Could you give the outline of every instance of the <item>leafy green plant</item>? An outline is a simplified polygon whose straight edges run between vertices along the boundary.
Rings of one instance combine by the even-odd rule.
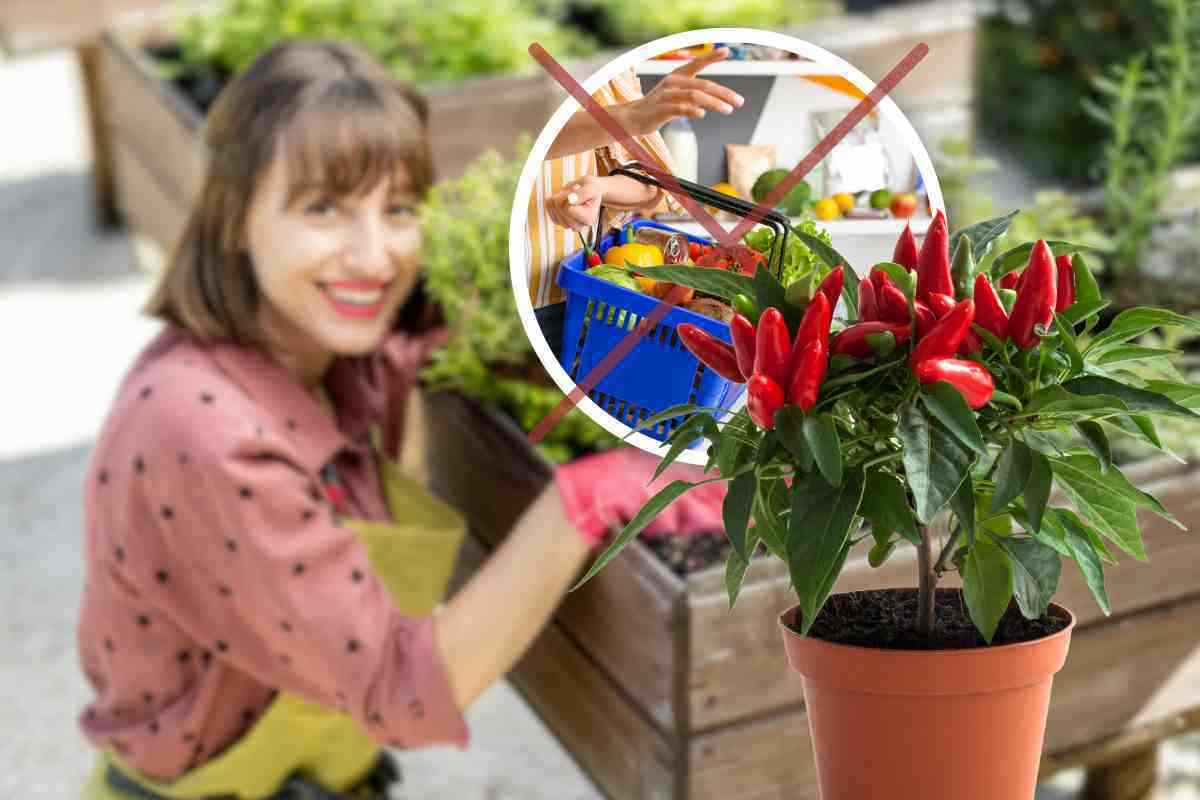
[[[282,39],[302,37],[339,39],[356,42],[380,60],[399,77],[423,85],[460,80],[468,77],[537,70],[527,51],[528,43],[536,40],[557,56],[571,56],[591,52],[595,42],[578,31],[569,32],[553,19],[541,15],[539,5],[531,0],[500,0],[436,3],[431,0],[225,0],[215,11],[186,18],[179,32],[183,63],[203,67],[217,65],[233,74],[243,69],[268,48]]]
[[[452,335],[445,346],[437,350],[421,376],[430,390],[455,390],[506,411],[528,430],[562,400],[561,390],[549,383],[535,357],[515,307],[509,271],[509,228],[511,209],[524,159],[532,145],[525,135],[510,158],[491,150],[469,165],[460,178],[438,182],[421,208],[425,284],[430,297],[440,305]],[[542,452],[554,461],[564,461],[584,451],[608,449],[620,441],[575,409],[553,428],[541,444]]]
[[[1163,198],[1170,184],[1170,171],[1194,148],[1196,135],[1200,128],[1200,78],[1192,51],[1200,44],[1200,18],[1191,0],[1157,0],[1167,19],[1166,41],[1112,68],[1107,76],[1097,76],[1093,83],[1102,97],[1102,104],[1083,99],[1083,109],[1108,131],[1110,138],[1105,148],[1103,166],[1106,222],[1115,239],[1112,266],[1121,275],[1132,276],[1139,271],[1140,257],[1160,213]]]
[[[797,235],[787,237],[783,258],[781,281],[785,288],[798,281],[815,277],[819,280],[824,277],[824,266],[819,256]],[[769,255],[774,235],[769,227],[759,225],[744,236],[744,243],[755,251]],[[827,231],[820,229],[812,219],[805,219],[795,226],[795,230],[817,238],[831,247],[832,241]]]
[[[1093,336],[1105,303],[1079,244],[1031,241],[987,259],[1013,214],[982,222],[936,241],[918,273],[885,261],[876,266],[870,282],[899,289],[903,297],[886,318],[852,307],[852,324],[829,338],[834,300],[854,298],[856,281],[826,283],[805,309],[788,308],[780,284],[764,269],[753,280],[763,311],[752,339],[755,349],[746,410],[721,421],[707,409],[679,405],[659,416],[691,415],[672,438],[659,470],[677,458],[691,438],[702,434],[711,444],[704,481],[674,481],[647,502],[584,576],[584,582],[601,570],[660,510],[701,482],[728,481],[723,520],[732,549],[725,569],[731,607],[737,598],[750,553],[759,542],[786,564],[801,608],[801,633],[809,633],[854,546],[867,542],[869,563],[879,567],[903,541],[919,552],[917,632],[928,637],[934,629],[934,590],[946,571],[960,573],[967,612],[987,644],[1013,600],[1027,619],[1043,618],[1060,579],[1062,557],[1075,560],[1104,613],[1110,611],[1101,565],[1113,562],[1109,545],[1146,560],[1136,513],[1143,508],[1179,524],[1155,498],[1130,484],[1112,458],[1110,432],[1128,432],[1161,450],[1157,419],[1200,420],[1200,386],[1180,380],[1141,377],[1123,366],[1149,354],[1137,340],[1160,328],[1200,333],[1200,321],[1151,307],[1126,310]],[[953,285],[950,252],[960,241],[974,264],[986,259],[992,266],[974,275],[973,298],[960,288],[932,327],[923,330],[917,308],[941,306],[929,287]],[[1004,275],[1026,266],[1011,314],[1003,310],[996,287]],[[1065,430],[1078,432],[1083,445],[1063,447],[1047,434]],[[828,265],[849,263],[831,248],[817,248]],[[949,534],[938,542],[933,525],[944,518]],[[1072,507],[1050,503],[1055,485]],[[1064,273],[1054,257],[1073,256]],[[730,325],[736,344],[742,325]]]
[[[647,3],[636,0],[592,0],[579,5],[598,12],[599,34],[613,44],[633,46],[670,33],[712,27],[744,27],[774,29],[800,24],[830,14],[837,8],[837,4],[826,0],[814,0],[802,3],[785,0],[679,0],[668,3]]]

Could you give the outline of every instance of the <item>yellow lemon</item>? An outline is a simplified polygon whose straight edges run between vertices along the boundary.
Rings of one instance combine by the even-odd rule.
[[[816,216],[822,220],[833,220],[840,216],[841,212],[837,202],[830,198],[824,198],[817,201],[814,208]]]
[[[715,184],[711,188],[712,190],[720,193],[734,197],[740,197],[735,187],[731,184],[727,182],[720,182]],[[716,214],[720,210],[710,206],[705,207],[711,213]]]
[[[855,205],[855,200],[854,196],[848,193],[838,193],[832,196],[840,211],[844,213],[852,209]]]

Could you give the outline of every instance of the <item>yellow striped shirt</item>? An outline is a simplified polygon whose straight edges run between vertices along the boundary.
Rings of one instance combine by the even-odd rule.
[[[565,295],[555,281],[563,258],[580,249],[579,238],[575,231],[555,225],[546,214],[544,201],[570,182],[584,175],[605,175],[620,163],[633,160],[633,156],[619,143],[614,142],[601,148],[545,161],[529,201],[526,229],[526,273],[531,302],[534,308],[562,302]],[[635,70],[631,68],[610,81],[592,95],[603,106],[633,101],[643,96]],[[660,134],[655,132],[636,139],[657,161],[662,168],[671,171],[673,167],[669,152]],[[631,213],[603,209],[601,231],[620,222]],[[674,209],[680,208],[674,199],[662,192],[658,204],[666,203]]]

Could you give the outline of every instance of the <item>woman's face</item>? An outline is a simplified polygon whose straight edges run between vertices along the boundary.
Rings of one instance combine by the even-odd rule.
[[[286,159],[277,156],[254,192],[247,215],[246,241],[263,299],[259,317],[274,356],[309,385],[317,384],[334,356],[363,354],[375,348],[391,327],[395,314],[414,286],[419,270],[420,231],[416,214],[416,199],[404,170],[359,193],[336,196],[321,184],[291,190]]]

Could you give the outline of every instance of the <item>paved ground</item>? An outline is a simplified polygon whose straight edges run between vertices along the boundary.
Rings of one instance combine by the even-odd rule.
[[[73,629],[80,584],[80,486],[93,438],[125,366],[155,328],[136,313],[151,284],[129,239],[122,234],[99,235],[91,226],[86,172],[89,158],[81,117],[77,72],[67,53],[0,63],[0,92],[9,108],[23,109],[15,125],[9,119],[0,129],[0,333],[7,382],[0,431],[0,591],[0,723],[0,797],[31,799],[75,797],[92,758],[75,730],[74,718],[89,696],[74,657]],[[399,796],[413,800],[453,797],[457,800],[593,800],[600,795],[512,689],[504,682],[489,691],[468,713],[474,744],[467,754],[447,749],[402,754],[407,780]],[[1169,755],[1170,800],[1200,798],[1200,738],[1172,745]],[[1038,800],[1066,800],[1074,795],[1079,775],[1070,773],[1039,792]]]

